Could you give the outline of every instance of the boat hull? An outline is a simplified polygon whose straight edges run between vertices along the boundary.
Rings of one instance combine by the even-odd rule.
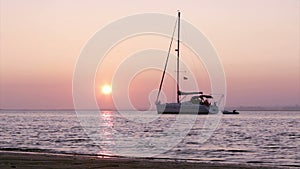
[[[191,104],[173,103],[167,103],[163,104],[157,104],[156,106],[158,114],[216,114],[219,112],[218,107],[213,105],[209,106],[197,104]]]

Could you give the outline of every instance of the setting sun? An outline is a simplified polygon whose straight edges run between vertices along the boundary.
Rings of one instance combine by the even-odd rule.
[[[101,89],[102,94],[107,95],[111,94],[112,90],[111,86],[109,85],[103,85]]]

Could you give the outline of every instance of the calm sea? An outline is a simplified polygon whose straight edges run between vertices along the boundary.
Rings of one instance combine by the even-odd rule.
[[[170,159],[186,160],[204,162],[237,163],[245,163],[255,165],[259,165],[289,167],[300,167],[300,111],[243,111],[238,115],[224,115],[220,116],[206,115],[184,115],[182,119],[175,115],[162,115],[158,117],[156,112],[145,113],[133,112],[127,112],[126,116],[117,112],[108,111],[100,113],[96,112],[86,112],[87,116],[83,118],[82,114],[78,117],[75,111],[14,111],[0,110],[0,150],[7,150],[36,152],[59,153],[85,154],[94,155],[124,155]],[[95,120],[92,125],[90,119]],[[210,120],[215,118],[218,120]]]

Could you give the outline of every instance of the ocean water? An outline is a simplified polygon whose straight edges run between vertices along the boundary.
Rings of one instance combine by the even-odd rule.
[[[117,156],[151,157],[154,158],[184,160],[200,162],[239,163],[255,165],[290,167],[300,167],[300,111],[241,111],[239,115],[186,115],[182,116],[174,115],[164,115],[158,116],[155,111],[146,113],[134,112],[126,112],[126,114],[112,111],[99,112],[93,111],[81,112],[78,117],[75,111],[14,111],[0,110],[0,150],[39,152]]]

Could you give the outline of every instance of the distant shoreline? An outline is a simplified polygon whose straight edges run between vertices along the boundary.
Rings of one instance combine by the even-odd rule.
[[[263,107],[259,108],[243,107],[242,108],[236,107],[228,107],[230,108],[225,108],[225,110],[229,110],[246,111],[300,111],[300,107],[290,108],[267,108]],[[13,109],[0,109],[0,111],[75,111],[75,110],[75,109],[21,109],[15,108]],[[138,111],[136,110],[124,109],[120,110],[110,109],[103,109],[100,111]],[[99,111],[99,109],[76,109],[77,110],[80,111]],[[141,111],[156,111],[155,109],[153,110],[138,110]]]

